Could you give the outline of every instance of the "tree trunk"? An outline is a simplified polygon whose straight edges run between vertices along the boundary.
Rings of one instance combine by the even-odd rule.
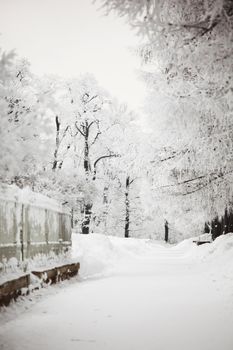
[[[107,186],[104,187],[103,198],[104,211],[103,213],[104,229],[105,234],[107,231],[107,220],[109,207],[108,200],[108,195],[109,187]]]
[[[74,226],[74,208],[72,208],[71,211],[71,227],[73,230]]]
[[[58,162],[57,158],[58,154],[58,151],[60,143],[60,124],[58,116],[57,115],[55,119],[56,125],[56,147],[54,153],[54,159],[52,169],[54,171],[56,170]]]
[[[86,179],[88,182],[89,178],[90,169],[89,156],[89,126],[87,120],[85,123],[84,138],[85,138],[84,151],[84,168],[86,175]],[[82,223],[82,233],[85,234],[89,234],[90,230],[90,224],[92,212],[92,208],[93,204],[91,203],[86,203],[88,204],[84,204],[84,219]]]
[[[90,230],[90,223],[92,211],[92,204],[89,203],[84,205],[84,219],[82,223],[82,234],[89,234]]]
[[[84,150],[84,169],[88,180],[88,178],[90,169],[89,158],[89,130],[88,123],[86,120],[85,125],[85,130],[84,135],[85,139]]]
[[[169,233],[168,222],[169,221],[165,220],[165,241],[167,244],[169,237]]]
[[[125,202],[125,210],[126,208],[125,215],[125,238],[127,238],[129,237],[129,233],[130,215],[130,207],[129,194],[130,178],[131,177],[127,176],[126,181]]]

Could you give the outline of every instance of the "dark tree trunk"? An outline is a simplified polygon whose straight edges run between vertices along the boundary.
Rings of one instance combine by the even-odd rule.
[[[90,148],[89,145],[89,131],[92,125],[96,124],[94,120],[90,123],[89,124],[87,119],[84,124],[82,124],[80,129],[76,124],[76,127],[79,132],[84,138],[84,163],[83,163],[86,176],[86,181],[90,181],[90,175],[92,170],[89,157],[89,152]],[[82,226],[82,233],[87,234],[89,233],[89,229],[91,218],[92,213],[92,209],[93,203],[88,203],[90,204],[84,204],[84,218]],[[92,180],[95,181],[96,179],[96,167],[99,161],[103,159],[113,157],[117,157],[118,155],[110,153],[110,154],[99,157],[94,163],[93,166],[93,175]],[[99,131],[98,131],[94,140],[92,143],[96,141],[100,133]],[[91,101],[90,99],[89,102]]]
[[[222,234],[221,229],[221,222],[219,218],[218,217],[214,217],[216,218],[212,221],[211,225],[212,227],[212,239],[214,240]]]
[[[229,215],[228,228],[228,232],[233,232],[233,214],[232,207],[229,211]]]
[[[85,142],[84,147],[84,168],[86,175],[87,182],[88,180],[90,171],[89,152],[89,126],[87,121],[85,122],[84,133]],[[84,204],[84,219],[82,223],[82,233],[85,234],[89,234],[90,232],[90,224],[92,212],[92,208],[93,204],[91,203],[87,203],[89,204]]]
[[[103,198],[103,204],[108,204],[108,193],[109,187],[107,186],[104,187]]]
[[[74,208],[72,208],[71,211],[71,227],[73,230],[74,226]]]
[[[58,158],[57,160],[59,146],[60,144],[60,124],[58,116],[55,117],[56,129],[56,147],[54,153],[54,159],[52,169],[54,171],[56,170],[58,163]]]
[[[165,220],[165,241],[167,244],[169,237],[169,231],[168,222],[169,221]]]
[[[84,152],[84,169],[87,176],[89,175],[90,168],[89,159],[89,128],[88,123],[86,120],[85,126],[84,139],[85,137]]]
[[[109,200],[108,199],[108,195],[109,187],[107,186],[104,187],[103,198],[104,211],[103,214],[104,228],[104,232],[107,232],[107,223],[108,211],[109,209],[108,204]]]
[[[227,209],[226,207],[223,219],[223,234],[227,234],[229,231],[228,232],[229,228],[229,214]]]
[[[90,230],[90,223],[92,211],[92,204],[85,204],[84,207],[84,219],[82,223],[82,234],[89,234]]]
[[[130,215],[130,207],[129,194],[130,178],[131,177],[127,176],[126,181],[125,202],[125,210],[126,208],[125,217],[125,238],[127,238],[129,237],[129,233]]]

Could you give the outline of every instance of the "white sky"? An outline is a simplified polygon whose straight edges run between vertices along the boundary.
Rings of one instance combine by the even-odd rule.
[[[128,51],[128,47],[139,43],[139,39],[124,21],[112,15],[105,17],[102,11],[98,11],[98,5],[93,5],[91,0],[0,0],[0,46],[4,49],[10,49],[15,48],[19,55],[28,58],[32,66],[32,71],[38,74],[49,73],[65,76],[77,76],[82,72],[92,72],[101,84],[119,98],[127,101],[131,107],[137,107],[141,104],[145,93],[143,84],[138,81],[134,70],[140,66],[139,60]]]

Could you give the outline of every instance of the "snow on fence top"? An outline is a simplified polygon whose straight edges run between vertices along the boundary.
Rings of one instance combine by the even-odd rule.
[[[0,187],[0,199],[3,200],[8,201],[12,201],[45,209],[61,213],[70,214],[70,210],[64,207],[61,203],[54,199],[48,197],[39,193],[34,192],[28,187],[21,189],[15,185],[11,185],[1,184]]]

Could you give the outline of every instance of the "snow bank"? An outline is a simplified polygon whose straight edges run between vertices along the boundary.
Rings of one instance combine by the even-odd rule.
[[[195,258],[203,260],[212,260],[220,258],[220,259],[224,258],[228,258],[229,260],[233,260],[233,233],[227,233],[229,234],[219,236],[216,240],[211,243],[207,243],[202,245],[197,246],[194,242],[196,238],[187,239],[181,242],[171,249],[182,251],[191,257],[192,256]]]
[[[61,256],[39,256],[28,262],[27,270],[31,270],[34,267],[54,266],[58,264],[74,262],[80,262],[80,267],[79,276],[83,279],[92,278],[107,277],[126,270],[128,265],[134,266],[136,261],[140,263],[140,259],[147,259],[148,264],[158,264],[163,263],[172,258],[175,261],[187,261],[190,265],[207,263],[215,270],[221,271],[228,276],[233,276],[233,233],[221,236],[212,243],[198,246],[193,242],[194,238],[187,239],[174,246],[163,242],[146,239],[127,238],[127,239],[114,236],[108,236],[100,234],[94,234],[84,235],[73,232],[72,239],[72,245],[71,256],[69,253]],[[7,273],[5,277],[10,277]]]
[[[109,236],[98,234],[94,234],[84,235],[76,233],[73,233],[72,238],[72,258],[78,260],[80,263],[80,274],[81,278],[89,278],[112,275],[117,265],[121,264],[153,254],[155,249],[155,245],[150,244],[151,241],[146,239],[122,238],[114,236]],[[156,246],[160,246],[160,244],[156,242]]]
[[[112,254],[113,248],[109,239],[107,236],[105,236],[94,234],[89,235],[75,234],[75,232],[72,236],[72,257],[80,262],[80,270],[79,275],[83,278],[98,276],[103,273],[106,269],[110,267],[113,258]]]
[[[165,260],[174,254],[187,260],[191,264],[208,262],[212,264],[217,268],[221,268],[233,273],[233,233],[218,238],[212,243],[198,246],[193,242],[194,238],[185,240],[175,246],[168,245],[161,242],[146,239],[122,238],[114,236],[109,236],[98,234],[83,235],[77,233],[73,233],[72,240],[72,258],[81,262],[80,274],[81,278],[95,278],[112,275],[118,270],[119,265],[123,266],[134,262],[135,260],[148,258]]]
[[[197,246],[193,241],[195,239],[189,239],[185,240],[177,245],[173,249],[182,251],[188,259],[192,261],[192,263],[204,263],[209,264],[209,268],[227,278],[232,280],[233,272],[233,233],[229,233],[225,235],[222,235],[217,238],[213,242]]]
[[[10,201],[12,201],[37,207],[54,211],[64,213],[70,213],[68,209],[64,208],[61,203],[53,199],[39,193],[34,192],[28,187],[21,189],[15,185],[11,185],[1,184],[0,187],[0,199]]]
[[[206,244],[198,247],[199,251],[198,255],[202,258],[206,260],[212,260],[221,259],[228,260],[233,262],[233,233],[227,233],[229,234],[219,236],[214,242],[210,244]]]

